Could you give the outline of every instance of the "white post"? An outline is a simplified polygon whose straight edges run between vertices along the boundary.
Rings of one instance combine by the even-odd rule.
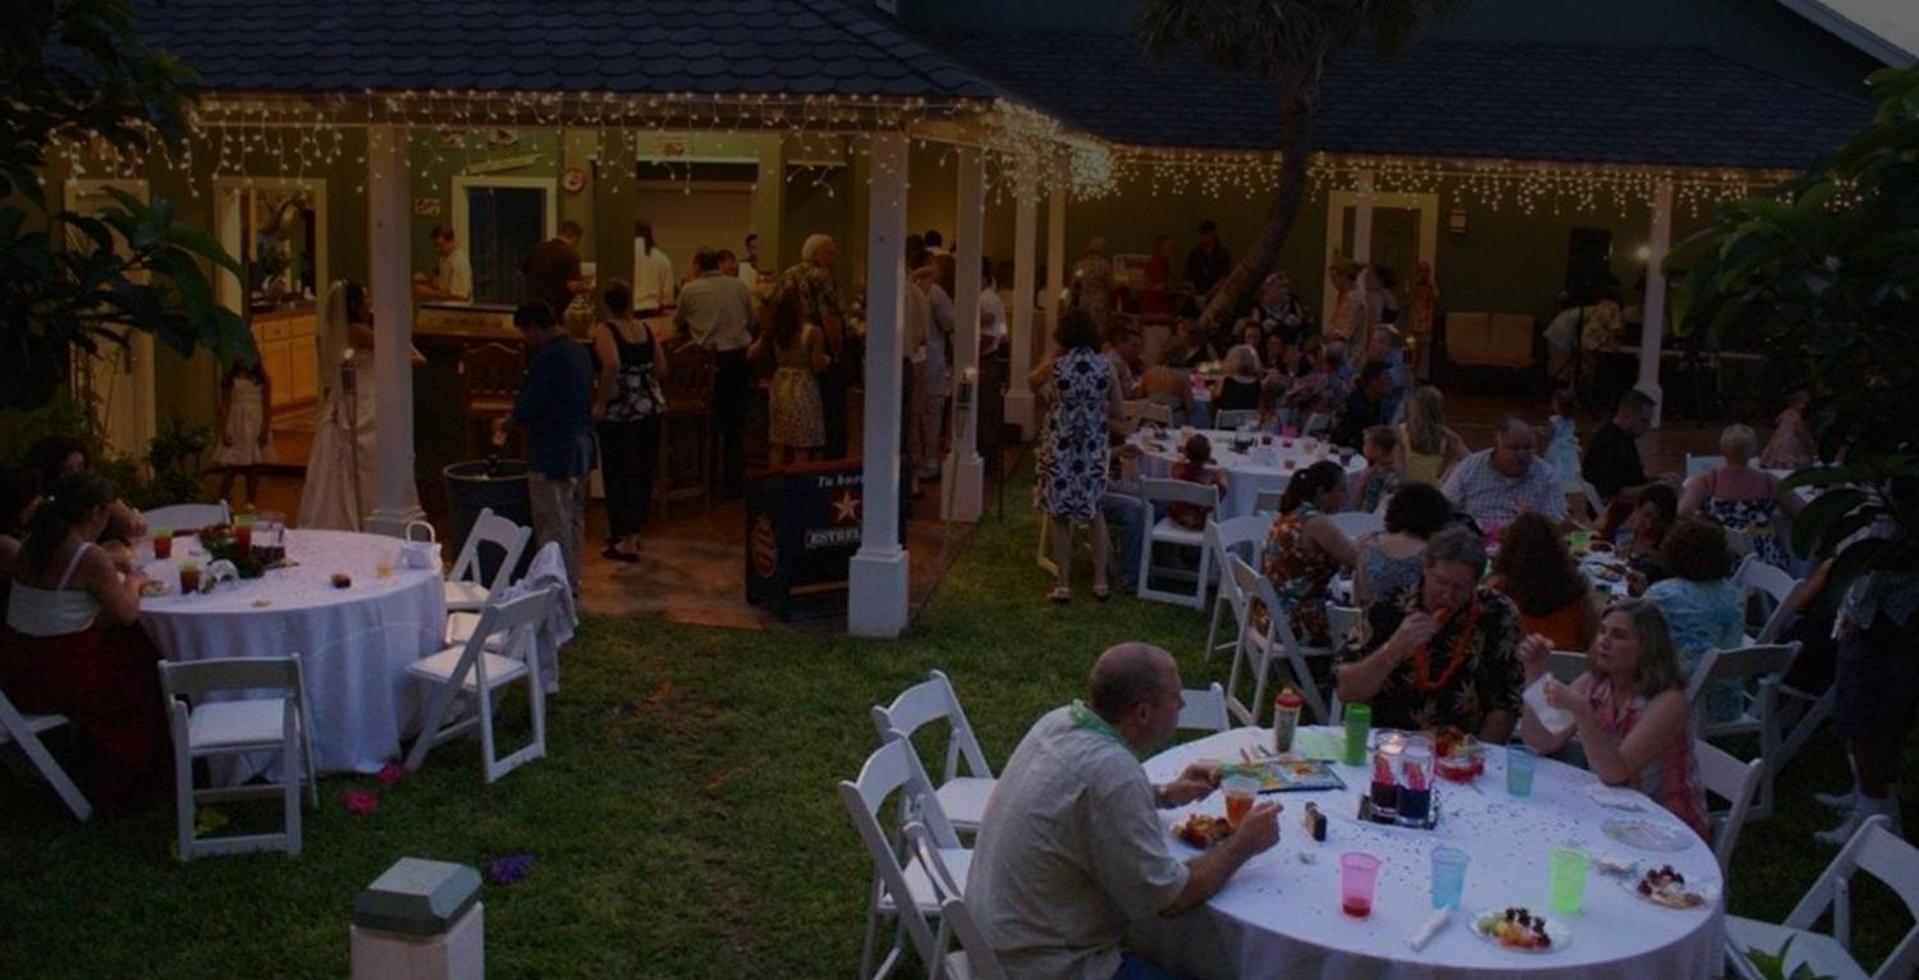
[[[375,125],[368,129],[369,282],[375,326],[375,402],[378,412],[376,455],[378,464],[373,513],[366,518],[364,530],[402,537],[407,523],[424,518],[414,485],[414,422],[409,235],[411,216],[407,133],[391,125]]]
[[[1369,262],[1372,240],[1374,209],[1375,172],[1370,169],[1362,169],[1356,173],[1355,220],[1352,262],[1364,264]]]
[[[881,133],[871,137],[868,245],[866,368],[864,412],[862,545],[851,561],[848,631],[855,636],[894,637],[906,628],[909,608],[908,553],[899,540],[900,458],[904,300],[904,250],[908,157],[906,136],[898,133]]]
[[[981,515],[983,492],[983,461],[977,450],[977,430],[979,414],[980,306],[984,211],[983,155],[978,148],[964,147],[958,150],[958,212],[956,222],[955,326],[953,367],[954,395],[951,448],[942,470],[942,519],[975,523]]]
[[[1665,330],[1666,282],[1663,263],[1670,246],[1673,192],[1673,185],[1670,179],[1662,179],[1657,183],[1653,202],[1651,235],[1643,310],[1643,330],[1637,387],[1654,399],[1653,427],[1660,426],[1663,414],[1663,390],[1660,383],[1663,341]]]
[[[1041,307],[1045,312],[1045,335],[1047,344],[1056,333],[1061,311],[1061,297],[1066,288],[1065,232],[1067,196],[1065,185],[1065,168],[1053,160],[1053,186],[1049,193],[1047,240],[1047,281]]]
[[[1021,441],[1031,440],[1036,434],[1034,395],[1029,386],[1028,377],[1033,366],[1033,317],[1036,270],[1037,200],[1036,160],[1023,163],[1016,181],[1015,264],[1013,307],[1009,341],[1011,345],[1009,368],[1010,377],[1005,410],[1006,421],[1019,426]]]

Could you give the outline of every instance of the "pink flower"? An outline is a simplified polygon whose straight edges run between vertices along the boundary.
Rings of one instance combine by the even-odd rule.
[[[365,815],[377,812],[379,807],[379,800],[377,794],[370,790],[362,788],[352,788],[344,791],[341,795],[341,801],[343,805],[349,812],[360,815]]]
[[[391,787],[400,781],[406,774],[406,770],[403,765],[397,762],[387,762],[377,774],[377,780],[381,787]]]

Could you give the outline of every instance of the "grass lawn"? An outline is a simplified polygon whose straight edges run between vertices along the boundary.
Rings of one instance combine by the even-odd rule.
[[[937,667],[951,674],[994,765],[1002,764],[1032,719],[1079,692],[1092,657],[1112,642],[1142,638],[1175,651],[1191,687],[1224,675],[1225,663],[1200,664],[1205,621],[1198,613],[1125,599],[1097,606],[1084,591],[1065,609],[1041,602],[1045,581],[1031,561],[1034,521],[1024,507],[982,527],[909,635],[896,642],[722,631],[635,620],[590,620],[564,658],[564,691],[550,702],[549,756],[484,787],[474,745],[438,749],[422,771],[383,793],[379,813],[355,817],[338,803],[344,789],[375,785],[371,777],[323,779],[323,810],[308,816],[303,856],[249,855],[178,864],[170,858],[171,808],[78,826],[46,795],[0,774],[0,977],[340,977],[347,973],[346,925],[353,897],[397,857],[416,856],[475,864],[525,849],[538,857],[526,881],[484,891],[492,977],[827,977],[854,973],[869,867],[832,787],[855,772],[876,743],[866,709]],[[1839,744],[1827,734],[1795,761],[1782,780],[1783,812],[1745,830],[1736,859],[1732,911],[1775,920],[1785,915],[1831,856],[1808,837],[1832,821],[1808,796],[1846,781]],[[1874,965],[1911,923],[1890,892],[1876,885],[1855,888],[1855,947]]]

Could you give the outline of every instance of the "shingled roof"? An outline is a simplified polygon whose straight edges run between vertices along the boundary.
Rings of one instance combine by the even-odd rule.
[[[1340,54],[1329,67],[1316,120],[1315,144],[1329,152],[1607,163],[1797,169],[1840,144],[1871,112],[1869,105],[1701,49],[1674,47],[1608,47],[1427,41],[1389,60],[1359,49]],[[1162,62],[1149,58],[1127,34],[927,34],[926,40],[1042,110],[1104,139],[1135,145],[1246,150],[1274,149],[1278,110],[1274,89],[1252,76],[1223,73],[1193,54]]]
[[[277,0],[146,0],[140,22],[141,35],[198,70],[206,87],[216,91],[283,92],[355,92],[363,90],[453,90],[893,96],[940,100],[993,98],[993,85],[891,25],[834,0],[741,0],[727,4],[686,0]]]

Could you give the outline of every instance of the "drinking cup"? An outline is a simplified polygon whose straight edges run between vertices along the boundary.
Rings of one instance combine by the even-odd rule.
[[[1514,744],[1507,747],[1507,786],[1509,794],[1516,797],[1526,797],[1530,795],[1536,766],[1536,755],[1524,745]]]
[[[1367,745],[1371,727],[1371,710],[1368,704],[1352,704],[1346,706],[1344,712],[1345,742],[1342,763],[1348,765],[1361,765],[1366,761]]]
[[[1370,916],[1378,873],[1381,862],[1379,858],[1363,852],[1347,852],[1340,856],[1342,910],[1348,915],[1361,918]]]
[[[1550,855],[1551,894],[1550,904],[1555,911],[1569,915],[1577,914],[1581,911],[1587,875],[1592,859],[1583,851],[1570,848],[1555,848]]]
[[[155,559],[164,560],[171,558],[173,538],[170,530],[162,528],[154,531],[152,537],[153,554]]]
[[[1465,877],[1469,862],[1469,856],[1458,848],[1442,845],[1431,851],[1431,902],[1434,909],[1460,907]]]
[[[201,566],[195,562],[184,562],[179,565],[180,587],[183,596],[199,592],[201,581]]]
[[[1244,776],[1232,776],[1222,781],[1221,785],[1224,795],[1227,821],[1236,830],[1254,804],[1259,786],[1258,781]]]

